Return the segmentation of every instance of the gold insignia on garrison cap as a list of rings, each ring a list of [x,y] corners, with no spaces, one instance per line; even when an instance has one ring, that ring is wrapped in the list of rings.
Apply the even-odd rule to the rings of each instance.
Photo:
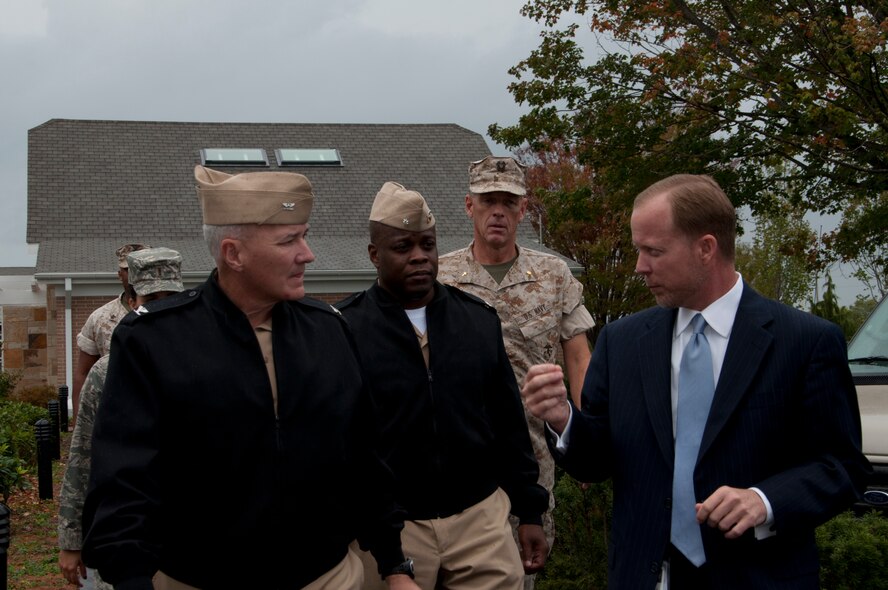
[[[386,182],[377,194],[371,209],[369,220],[413,232],[420,232],[435,226],[435,219],[422,195],[418,192],[410,190],[395,182]]]
[[[304,224],[308,222],[313,202],[312,186],[304,175],[288,172],[251,172],[232,175],[198,165],[194,170],[198,196],[205,225],[276,224]]]

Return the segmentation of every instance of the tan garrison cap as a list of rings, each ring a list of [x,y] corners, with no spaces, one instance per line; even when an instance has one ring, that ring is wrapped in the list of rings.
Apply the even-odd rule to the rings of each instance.
[[[477,194],[493,192],[505,192],[521,196],[526,196],[525,173],[526,167],[510,157],[497,157],[489,156],[481,160],[471,163],[469,167],[469,191],[473,194]]]
[[[119,268],[128,268],[127,255],[134,251],[138,251],[143,249],[150,248],[150,246],[136,243],[131,244],[126,244],[117,249],[115,253],[118,258]]]
[[[379,222],[385,225],[413,232],[419,232],[434,227],[435,219],[422,195],[415,191],[409,190],[396,182],[386,182],[377,194],[371,209],[369,220]]]
[[[198,165],[194,169],[198,196],[201,206],[204,225],[275,224],[304,224],[308,222],[313,202],[312,186],[304,175],[287,172],[251,172],[232,175]]]
[[[143,296],[162,291],[170,291],[179,292],[185,290],[181,278],[181,255],[177,251],[167,248],[159,247],[139,250],[131,253],[127,256],[129,267],[129,282],[138,294]]]

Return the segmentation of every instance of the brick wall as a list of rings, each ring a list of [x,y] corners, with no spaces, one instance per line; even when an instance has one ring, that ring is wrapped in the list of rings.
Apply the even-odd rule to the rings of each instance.
[[[353,293],[341,293],[337,294],[333,293],[334,294],[311,294],[310,296],[313,298],[327,303],[334,304],[351,295]]]
[[[48,384],[54,385],[49,378],[48,372],[54,352],[49,347],[49,340],[47,316],[47,308],[42,306],[24,306],[8,305],[3,307],[3,369],[12,372],[20,373],[22,377],[16,388],[39,386]]]

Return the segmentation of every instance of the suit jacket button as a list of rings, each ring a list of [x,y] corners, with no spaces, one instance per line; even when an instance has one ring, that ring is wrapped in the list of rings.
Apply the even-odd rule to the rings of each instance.
[[[650,572],[653,573],[657,573],[659,572],[661,568],[661,564],[660,564],[656,562],[651,562],[650,568]]]
[[[667,510],[671,511],[672,505],[672,501],[671,497],[667,497],[664,502],[664,508]]]

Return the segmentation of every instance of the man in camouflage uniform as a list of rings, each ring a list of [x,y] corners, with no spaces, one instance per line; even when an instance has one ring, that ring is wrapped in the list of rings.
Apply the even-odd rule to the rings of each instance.
[[[92,366],[103,356],[108,354],[113,330],[116,325],[130,310],[129,298],[127,294],[129,288],[127,258],[129,253],[150,247],[142,244],[127,244],[115,250],[118,260],[118,277],[123,287],[123,292],[116,298],[93,311],[77,336],[78,357],[73,376],[72,393],[72,419],[76,424],[81,389]]]
[[[439,263],[439,282],[457,287],[481,298],[496,309],[501,320],[505,347],[520,387],[530,366],[542,363],[555,363],[561,350],[572,396],[578,408],[585,373],[591,357],[586,333],[595,324],[583,304],[582,284],[572,275],[565,262],[557,257],[521,247],[517,243],[517,227],[524,216],[527,204],[524,167],[511,157],[488,157],[469,165],[469,193],[465,198],[466,211],[474,226],[474,240],[469,246],[442,256]],[[540,482],[550,493],[550,507],[543,521],[550,548],[554,541],[553,507],[554,462],[546,446],[543,422],[525,411],[534,448],[540,468]],[[533,576],[526,576],[525,590],[533,589]]]
[[[92,430],[100,397],[107,372],[109,356],[106,352],[90,369],[82,388],[79,403],[79,416],[72,435],[69,459],[61,487],[58,532],[60,552],[59,563],[63,575],[71,584],[79,585],[82,581],[98,590],[110,590],[111,586],[100,579],[96,570],[86,570],[81,559],[82,529],[82,510],[89,477]],[[144,313],[148,302],[183,290],[181,279],[181,256],[174,250],[163,248],[148,248],[130,252],[126,257],[130,284],[136,294],[136,313]]]

